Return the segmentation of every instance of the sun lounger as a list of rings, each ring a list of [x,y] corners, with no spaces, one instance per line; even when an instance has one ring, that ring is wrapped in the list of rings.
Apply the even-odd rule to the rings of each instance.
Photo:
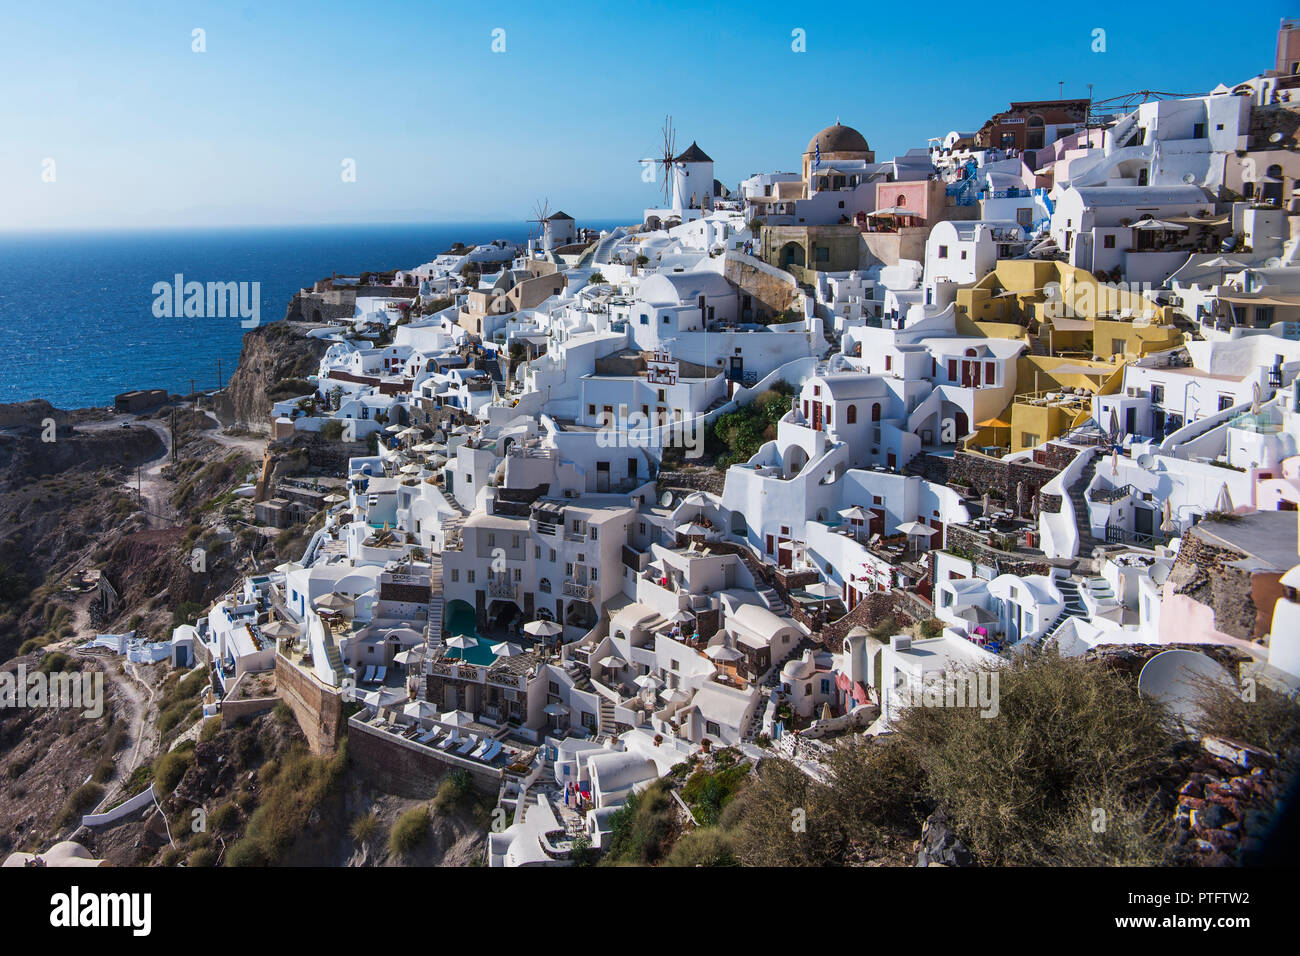
[[[492,742],[490,738],[485,737],[477,748],[476,748],[471,752],[470,756],[475,759],[481,759],[489,748]]]
[[[499,741],[493,740],[485,752],[479,758],[485,762],[490,762],[502,751],[502,745]]]
[[[367,666],[364,672],[364,675],[362,679],[362,683],[371,683],[374,679],[374,667]]]
[[[470,735],[464,744],[456,750],[457,754],[462,756],[467,754],[478,745],[477,737]]]
[[[453,734],[448,734],[447,738],[437,744],[438,749],[448,750],[455,744],[459,742],[458,738]]]
[[[387,670],[386,666],[377,666],[374,680],[379,683],[382,683],[386,675]]]
[[[431,744],[440,732],[440,728],[434,727],[416,738],[418,743],[427,744]]]

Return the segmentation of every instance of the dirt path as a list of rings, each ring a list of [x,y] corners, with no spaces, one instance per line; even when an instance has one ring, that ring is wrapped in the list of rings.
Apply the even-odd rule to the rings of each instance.
[[[171,432],[167,423],[151,420],[140,420],[130,415],[115,415],[105,421],[79,424],[78,429],[86,431],[111,431],[126,425],[133,427],[143,426],[148,428],[158,435],[163,444],[163,451],[137,470],[137,474],[128,478],[123,485],[133,493],[138,493],[150,529],[172,528],[177,524],[177,517],[171,502],[172,484],[162,478],[161,471],[170,462],[172,447]]]
[[[220,422],[211,412],[205,412],[212,424],[212,430],[205,433],[205,437],[220,445],[241,451],[249,456],[255,461],[260,461],[263,457],[267,444],[267,438],[252,436],[234,436],[223,434],[221,430],[224,426]]]
[[[155,692],[151,685],[140,676],[134,664],[123,660],[126,676],[119,674],[113,665],[118,658],[110,653],[92,653],[75,647],[72,651],[74,657],[97,660],[120,698],[126,701],[131,712],[129,736],[134,743],[129,757],[117,761],[114,775],[105,784],[105,797],[92,812],[99,812],[113,801],[120,786],[126,782],[141,762],[142,751],[151,756],[157,751],[160,742],[156,726],[147,718],[155,700]]]

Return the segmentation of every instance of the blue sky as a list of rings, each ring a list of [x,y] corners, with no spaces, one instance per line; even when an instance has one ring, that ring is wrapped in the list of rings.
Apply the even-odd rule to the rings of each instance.
[[[0,103],[0,229],[141,227],[527,218],[538,197],[581,218],[636,217],[657,193],[641,180],[638,158],[657,149],[664,113],[673,113],[681,148],[698,139],[728,185],[757,170],[795,169],[808,138],[837,117],[862,131],[881,158],[952,129],[971,129],[1012,100],[1069,96],[1110,97],[1142,88],[1191,94],[1271,68],[1282,3],[1249,4],[1232,13],[1220,3],[1185,2],[1156,12],[1150,4],[1100,3],[1075,14],[1076,4],[829,4],[674,2],[448,4],[428,2],[131,3],[59,2],[21,5],[9,0],[0,47],[6,75]],[[206,30],[206,53],[191,51],[193,29]],[[1106,53],[1091,52],[1095,28],[1106,29]],[[806,30],[806,53],[791,51],[794,29]],[[341,181],[343,160],[356,160],[356,182]],[[495,28],[505,29],[505,53],[490,50]],[[54,160],[54,182],[42,182],[43,161]]]

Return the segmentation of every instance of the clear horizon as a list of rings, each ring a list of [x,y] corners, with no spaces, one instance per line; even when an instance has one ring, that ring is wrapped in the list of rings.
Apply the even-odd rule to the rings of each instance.
[[[657,184],[642,181],[640,159],[660,151],[663,116],[673,114],[679,150],[698,140],[728,187],[755,171],[796,170],[808,138],[837,119],[862,131],[881,160],[925,144],[929,137],[976,126],[1014,100],[1094,95],[1097,101],[1143,89],[1192,95],[1269,70],[1284,3],[1266,3],[1246,17],[1223,18],[1220,5],[1188,3],[1156,33],[1132,24],[1131,6],[1111,1],[1082,12],[1054,12],[1048,30],[1039,4],[1000,6],[998,23],[954,30],[922,8],[837,11],[834,20],[773,3],[630,2],[613,9],[587,0],[566,4],[562,18],[525,3],[441,11],[407,0],[388,0],[362,8],[332,0],[223,8],[213,3],[112,8],[84,1],[11,13],[4,43],[10,88],[0,110],[12,146],[0,155],[0,232],[13,232],[526,221],[542,198],[582,220],[619,220],[659,201]],[[1201,58],[1207,19],[1215,21],[1216,55]],[[1105,30],[1105,52],[1093,52],[1097,29]],[[1192,52],[1162,59],[1159,49]]]

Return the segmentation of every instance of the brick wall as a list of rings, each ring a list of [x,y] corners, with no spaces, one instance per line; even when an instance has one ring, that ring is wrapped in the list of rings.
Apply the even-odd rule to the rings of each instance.
[[[998,459],[963,451],[956,451],[948,476],[949,483],[955,487],[976,489],[976,495],[982,495],[986,489],[1000,494],[1004,502],[1015,503],[1018,484],[1024,483],[1025,503],[1032,500],[1034,494],[1064,468],[1078,453],[1078,449],[1049,443],[1043,454],[1044,463]],[[1047,511],[1059,510],[1060,496],[1045,495],[1040,498],[1040,508]]]
[[[454,756],[436,755],[420,745],[380,732],[354,720],[349,725],[349,758],[359,775],[378,790],[409,798],[424,799],[434,796],[443,778],[453,770],[464,769],[469,772],[476,788],[493,795],[499,790],[500,776],[498,771],[484,765],[465,761],[462,765],[454,763]]]
[[[318,755],[331,753],[336,750],[343,726],[342,701],[338,690],[325,685],[276,654],[276,677],[277,693],[290,707],[309,744],[311,751]]]

